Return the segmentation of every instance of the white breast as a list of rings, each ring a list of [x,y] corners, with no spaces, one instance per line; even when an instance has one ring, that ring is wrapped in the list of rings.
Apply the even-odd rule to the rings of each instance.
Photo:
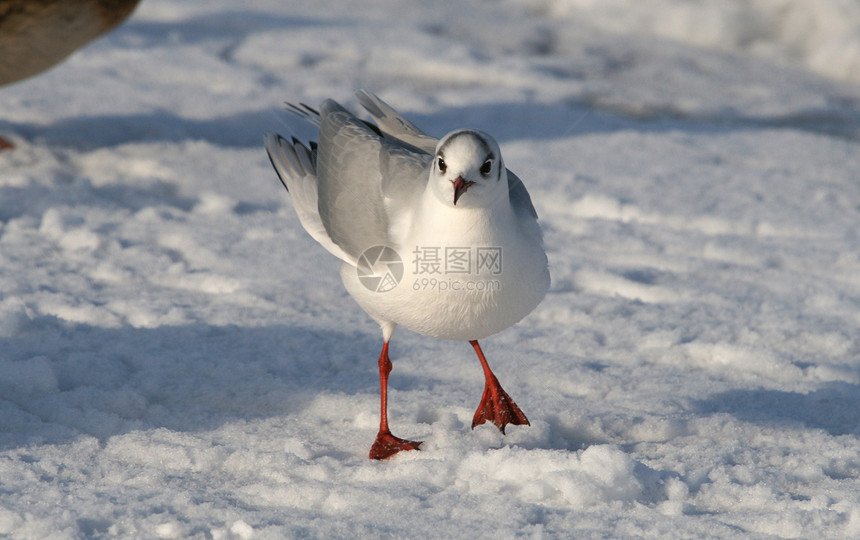
[[[402,261],[402,273],[393,288],[377,291],[368,288],[368,281],[360,279],[355,268],[347,264],[342,265],[341,274],[345,287],[362,308],[379,321],[390,321],[427,336],[456,340],[480,339],[501,331],[521,320],[539,304],[549,287],[547,261],[535,223],[521,224],[508,204],[490,209],[449,208],[429,201],[412,214],[413,224],[399,223],[399,229],[404,232],[392,246]],[[397,274],[397,265],[392,265],[393,274]]]

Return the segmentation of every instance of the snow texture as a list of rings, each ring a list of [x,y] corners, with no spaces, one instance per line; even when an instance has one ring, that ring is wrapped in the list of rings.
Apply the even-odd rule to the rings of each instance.
[[[835,538],[860,536],[860,181],[860,20],[857,3],[846,0],[469,1],[460,3],[377,0],[360,4],[340,0],[236,2],[144,0],[129,22],[41,76],[0,90],[0,130],[18,149],[0,154],[0,536],[14,538],[634,538]],[[313,130],[280,110],[284,100],[315,104],[330,96],[355,109],[354,89],[367,86],[435,136],[461,126],[483,129],[499,139],[507,163],[527,184],[544,227],[554,285],[543,303],[524,321],[482,343],[501,382],[532,421],[531,427],[469,427],[484,381],[469,345],[398,331],[392,342],[391,419],[396,435],[425,441],[421,450],[376,463],[366,457],[377,428],[379,329],[343,291],[334,259],[305,234],[262,149],[262,133],[272,130],[307,137]]]

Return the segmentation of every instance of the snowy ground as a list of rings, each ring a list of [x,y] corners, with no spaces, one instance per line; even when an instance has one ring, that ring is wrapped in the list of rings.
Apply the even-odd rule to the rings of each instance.
[[[760,2],[755,39],[709,49],[707,35],[746,36],[737,2],[696,2],[712,19],[691,16],[669,0],[654,3],[651,19],[615,17],[638,2],[467,2],[453,18],[449,3],[376,0],[358,14],[350,2],[145,0],[128,24],[41,77],[0,90],[0,131],[19,146],[0,155],[0,536],[19,538],[176,537],[200,538],[513,537],[843,537],[860,535],[860,236],[860,91],[856,64],[846,50],[822,71],[807,53],[835,35],[857,50],[860,37],[835,27],[787,34],[797,2]],[[500,380],[532,420],[532,427],[509,427],[506,438],[490,426],[468,429],[484,380],[470,347],[398,331],[392,343],[391,413],[395,434],[426,441],[422,449],[381,463],[365,459],[377,427],[379,330],[342,290],[335,260],[303,233],[261,147],[264,130],[312,132],[279,110],[284,99],[318,102],[332,96],[353,107],[352,89],[370,87],[431,133],[476,126],[497,135],[509,166],[525,180],[542,220],[554,284],[544,303],[523,322],[483,343]],[[855,2],[815,2],[822,20],[860,24]],[[684,20],[720,22],[697,32],[684,26]]]

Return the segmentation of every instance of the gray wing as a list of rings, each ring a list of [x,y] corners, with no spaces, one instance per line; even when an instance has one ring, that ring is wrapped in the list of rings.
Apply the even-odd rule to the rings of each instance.
[[[357,261],[331,240],[320,218],[318,208],[318,185],[316,175],[316,145],[312,143],[311,148],[307,147],[294,138],[290,141],[276,134],[267,134],[264,138],[265,146],[271,162],[280,180],[291,196],[293,206],[305,230],[318,242],[330,252],[339,258],[354,265]]]
[[[511,204],[518,215],[526,212],[535,219],[539,219],[537,213],[533,205],[529,194],[524,184],[517,175],[507,168],[507,173],[509,185],[509,195]]]
[[[426,134],[377,96],[367,90],[363,89],[356,92],[356,96],[360,104],[364,107],[374,120],[384,135],[386,139],[395,141],[405,147],[433,155],[439,139]],[[510,201],[512,206],[518,214],[524,212],[536,219],[538,216],[525,185],[513,172],[507,169]]]
[[[387,139],[396,141],[402,146],[421,153],[434,154],[438,139],[423,132],[394,109],[371,92],[363,89],[355,93],[360,104],[367,110]]]
[[[320,129],[317,153],[318,207],[321,220],[332,241],[352,257],[358,258],[366,249],[378,245],[390,245],[389,225],[391,208],[409,211],[424,189],[429,176],[431,157],[420,155],[383,139],[352,114],[332,100],[327,100],[320,107]]]

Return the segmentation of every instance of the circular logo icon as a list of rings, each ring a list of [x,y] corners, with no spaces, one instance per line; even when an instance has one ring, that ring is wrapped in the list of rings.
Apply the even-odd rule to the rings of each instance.
[[[393,289],[400,283],[404,273],[404,264],[398,253],[393,249],[387,246],[378,245],[368,248],[359,256],[356,269],[359,280],[367,289],[376,292],[387,292]]]

